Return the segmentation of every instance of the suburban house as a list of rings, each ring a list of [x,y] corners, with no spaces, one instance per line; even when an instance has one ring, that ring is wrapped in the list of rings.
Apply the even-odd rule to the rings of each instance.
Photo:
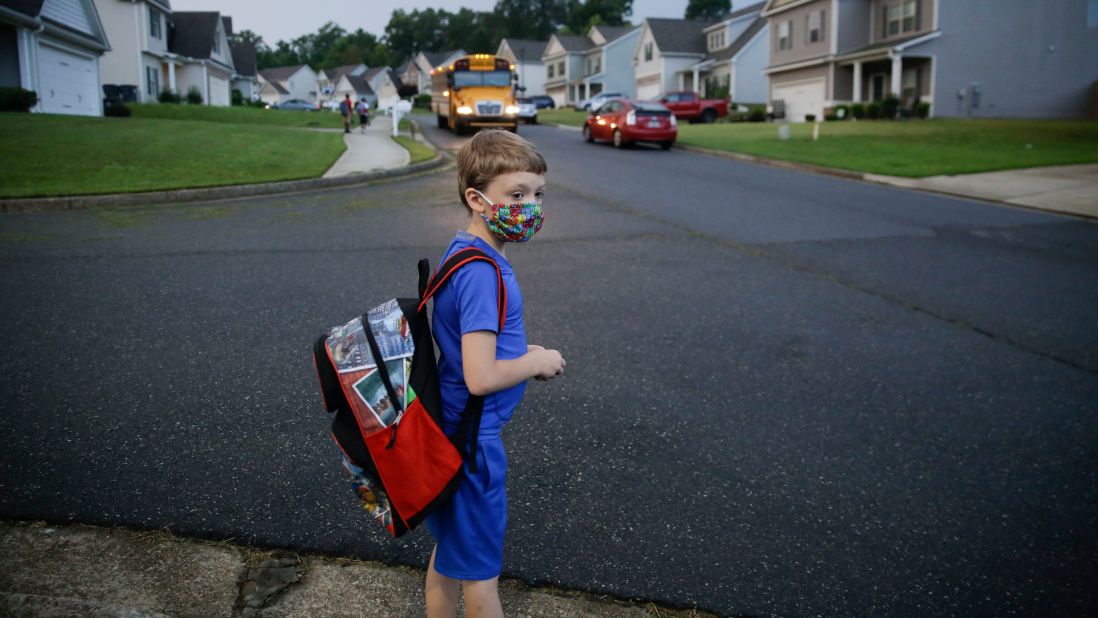
[[[98,116],[103,114],[99,57],[110,48],[105,29],[92,0],[0,0],[0,85],[37,91],[39,101],[32,111],[48,113]]]
[[[299,99],[316,102],[317,98],[317,92],[318,76],[309,65],[293,65],[259,70],[260,94],[260,99],[268,103],[279,103],[292,99]]]
[[[415,64],[413,59],[409,59],[400,65],[395,72],[402,86],[407,86],[411,89],[415,90],[417,95],[419,92],[418,88],[419,82],[419,69]]]
[[[257,57],[255,45],[251,42],[230,40],[229,44],[233,60],[235,71],[232,81],[231,88],[241,93],[243,101],[259,100],[259,86],[257,68]]]
[[[541,59],[548,41],[539,41],[503,38],[496,52],[497,56],[507,59],[514,65],[517,76],[517,90],[524,96],[540,95],[546,93],[544,88],[546,71]]]
[[[337,87],[341,79],[345,75],[361,75],[367,71],[368,67],[362,63],[350,64],[322,70],[317,73],[317,88],[318,98],[322,103],[342,99],[343,93],[337,94]]]
[[[380,109],[387,108],[398,96],[398,92],[400,85],[399,79],[394,71],[388,67],[374,67],[365,72],[362,76],[376,96],[376,107]]]
[[[218,12],[176,12],[171,15],[172,26],[169,38],[169,49],[182,63],[176,78],[177,91],[182,94],[195,90],[201,94],[204,104],[228,107],[231,103],[231,83],[235,72],[228,38],[223,20]]]
[[[137,101],[142,102],[155,102],[162,91],[168,90],[176,93],[176,74],[183,64],[169,49],[171,5],[167,0],[96,0],[96,4],[105,28],[112,42],[112,50],[106,53],[100,61],[103,83],[113,85],[131,85],[137,87]]]
[[[1098,78],[1098,3],[1093,0],[998,0],[992,4],[981,0],[768,0],[762,15],[770,20],[770,102],[781,101],[788,118],[803,121],[808,113],[820,118],[826,108],[842,103],[880,101],[891,95],[899,98],[901,113],[912,113],[920,102],[929,103],[931,115],[963,117],[1083,117],[1089,110],[1092,86]]]
[[[602,92],[619,92],[630,98],[635,96],[636,85],[632,62],[636,45],[641,29],[633,26],[614,27],[597,25],[590,28],[586,37],[592,42],[592,46],[583,56],[583,73],[581,78],[582,92],[581,98],[586,99]]]
[[[769,63],[768,30],[768,21],[760,15],[765,2],[759,2],[727,14],[719,21],[704,29],[707,53],[701,61],[680,72],[680,83],[685,82],[703,97],[727,97],[732,101],[740,103],[766,103],[768,99],[768,83],[764,71]]]
[[[590,39],[584,36],[552,34],[542,56],[542,62],[545,67],[545,94],[552,98],[557,107],[576,104],[584,96],[579,87],[583,73],[584,55],[594,46]]]
[[[634,52],[634,57],[636,97],[640,99],[655,99],[670,91],[690,89],[701,92],[701,71],[696,73],[691,67],[703,62],[709,52],[707,48],[706,28],[712,24],[706,21],[665,18],[648,18],[643,21]],[[690,82],[685,81],[688,73],[692,78]]]
[[[363,74],[346,73],[341,76],[334,90],[333,95],[333,99],[337,100],[342,100],[345,95],[349,95],[353,101],[366,100],[372,109],[376,107],[377,102],[377,98],[376,94],[366,80]]]
[[[432,90],[432,81],[431,72],[436,67],[449,65],[454,60],[459,57],[465,55],[465,50],[461,49],[439,52],[420,52],[414,57],[413,62],[417,70],[417,86],[419,94],[431,94]]]
[[[231,17],[223,16],[222,20],[229,43],[230,52],[234,68],[234,72],[230,85],[230,90],[239,92],[243,101],[258,100],[257,56],[255,45],[249,42],[238,40],[234,35]]]

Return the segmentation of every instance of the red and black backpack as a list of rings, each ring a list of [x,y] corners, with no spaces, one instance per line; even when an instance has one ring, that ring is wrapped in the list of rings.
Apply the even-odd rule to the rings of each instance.
[[[330,433],[342,452],[344,471],[353,483],[364,508],[396,538],[414,528],[458,490],[463,462],[476,471],[476,448],[484,397],[470,395],[456,432],[448,438],[443,431],[442,407],[434,343],[426,311],[427,302],[463,265],[479,260],[490,262],[496,269],[498,284],[499,330],[503,330],[506,312],[506,292],[498,264],[480,249],[469,248],[455,252],[431,276],[428,260],[419,260],[418,298],[392,299],[317,338],[312,354],[326,410],[335,413]]]

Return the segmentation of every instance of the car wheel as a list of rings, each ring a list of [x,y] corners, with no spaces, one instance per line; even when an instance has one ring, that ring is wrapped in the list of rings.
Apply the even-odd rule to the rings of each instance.
[[[669,150],[672,146],[674,141],[668,140],[660,142],[660,147],[664,150]]]
[[[701,118],[702,122],[707,124],[715,122],[717,115],[715,111],[716,110],[708,109],[703,112],[703,113]]]
[[[530,123],[535,125],[538,124],[538,119],[536,115],[534,117],[530,119]]]
[[[615,129],[613,135],[612,142],[614,147],[619,149],[624,148],[628,145],[627,144],[620,130]]]
[[[582,131],[584,140],[589,143],[594,141],[590,126],[585,124]]]

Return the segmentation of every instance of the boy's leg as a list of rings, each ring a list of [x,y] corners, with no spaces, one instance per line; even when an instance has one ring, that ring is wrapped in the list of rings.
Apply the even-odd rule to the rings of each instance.
[[[498,577],[489,580],[473,581],[464,581],[462,585],[466,617],[471,618],[503,618],[504,615],[498,593]]]
[[[456,616],[460,580],[453,579],[440,574],[435,569],[435,553],[437,549],[437,544],[432,553],[426,578],[425,593],[427,614],[428,618],[451,618]]]

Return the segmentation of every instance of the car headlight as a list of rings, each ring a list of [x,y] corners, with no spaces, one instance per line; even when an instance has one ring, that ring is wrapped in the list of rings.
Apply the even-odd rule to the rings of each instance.
[[[505,109],[505,113],[508,115],[513,115],[519,113],[520,109],[518,106],[512,105],[508,105]]]
[[[461,106],[457,108],[457,113],[463,115],[469,115],[473,113],[472,107],[468,106]]]

